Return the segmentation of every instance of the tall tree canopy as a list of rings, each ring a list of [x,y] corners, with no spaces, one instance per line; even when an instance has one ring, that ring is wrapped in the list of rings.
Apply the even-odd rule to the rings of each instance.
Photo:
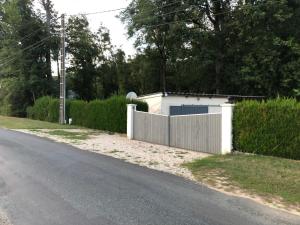
[[[49,37],[47,34],[47,29],[41,18],[37,15],[33,9],[32,1],[28,0],[8,0],[1,3],[2,17],[0,22],[2,31],[0,52],[1,64],[0,73],[2,78],[6,77],[13,81],[13,91],[5,98],[10,101],[12,113],[16,115],[24,115],[27,106],[31,104],[39,96],[50,94],[52,90],[52,84],[48,77],[52,74],[47,73],[47,66],[45,62],[48,51],[44,43]]]
[[[299,32],[297,28],[300,24],[299,17],[300,2],[296,0],[248,0],[244,1],[230,0],[191,0],[181,1],[171,0],[167,1],[155,0],[151,1],[143,0],[133,0],[126,10],[121,13],[121,19],[128,25],[128,36],[137,38],[136,45],[145,54],[145,46],[159,53],[160,63],[156,65],[161,68],[160,73],[162,90],[173,90],[256,95],[277,96],[275,95],[296,96],[299,92]]]

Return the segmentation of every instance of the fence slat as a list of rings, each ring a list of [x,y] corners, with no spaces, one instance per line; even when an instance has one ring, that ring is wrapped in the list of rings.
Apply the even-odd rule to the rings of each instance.
[[[157,115],[151,114],[135,111],[134,114],[134,139],[151,143],[165,145],[169,145],[169,140],[168,134],[169,126],[168,117],[164,116]]]

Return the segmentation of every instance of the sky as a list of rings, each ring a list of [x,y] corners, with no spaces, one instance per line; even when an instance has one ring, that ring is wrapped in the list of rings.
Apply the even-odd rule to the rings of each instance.
[[[89,19],[91,30],[95,31],[99,28],[101,23],[110,30],[111,37],[113,45],[124,50],[127,55],[131,55],[135,54],[135,50],[133,46],[134,40],[128,39],[126,32],[126,28],[124,24],[116,17],[119,12],[115,12],[105,13],[103,14],[91,15],[87,17]],[[82,13],[98,12],[101,11],[113,9],[127,7],[131,0],[51,0],[54,4],[55,10],[60,14],[64,13],[70,15]],[[35,0],[35,4],[38,4],[39,0]]]

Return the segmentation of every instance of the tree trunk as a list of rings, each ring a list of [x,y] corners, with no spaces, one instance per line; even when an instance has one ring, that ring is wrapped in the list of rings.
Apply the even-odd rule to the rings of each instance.
[[[166,76],[167,70],[167,57],[165,44],[166,40],[165,32],[163,35],[163,42],[161,46],[158,48],[160,48],[159,50],[161,57],[161,90],[163,93],[167,92]]]
[[[162,69],[161,74],[161,78],[162,88],[161,88],[164,94],[165,93],[167,92],[166,83],[166,67],[167,61],[165,57],[163,57],[162,60],[162,67],[161,67]]]
[[[46,12],[46,16],[47,30],[47,36],[50,36],[51,34],[51,4],[50,0],[42,1],[42,4]],[[46,47],[47,45],[46,62],[46,73],[48,80],[52,80],[52,73],[51,56],[51,47],[49,42],[48,40]]]
[[[220,94],[222,88],[221,85],[223,73],[224,63],[224,43],[225,41],[222,36],[222,32],[224,28],[223,26],[224,22],[224,13],[227,7],[226,6],[227,2],[221,1],[210,1],[206,0],[205,8],[207,17],[212,24],[214,29],[215,41],[216,48],[215,57],[215,90],[216,94]],[[208,3],[211,2],[211,5]],[[213,14],[210,12],[214,12]]]
[[[221,53],[219,53],[216,57],[215,66],[215,70],[216,74],[215,81],[216,89],[215,87],[216,94],[220,94],[221,92],[222,86],[221,88],[222,72],[224,64],[223,61],[223,57]]]

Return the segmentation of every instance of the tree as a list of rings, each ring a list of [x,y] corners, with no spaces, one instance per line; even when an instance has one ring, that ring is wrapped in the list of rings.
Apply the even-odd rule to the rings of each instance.
[[[29,0],[12,0],[8,1],[5,1],[2,6],[3,12],[2,19],[0,23],[3,30],[2,43],[0,51],[1,62],[2,64],[0,71],[2,77],[16,77],[14,87],[19,91],[12,90],[10,96],[12,110],[12,114],[23,116],[26,114],[26,107],[34,102],[36,98],[44,95],[51,94],[53,84],[48,82],[47,78],[45,61],[47,52],[45,46],[45,39],[46,33],[44,23],[33,10],[32,2]],[[18,95],[22,96],[22,98],[19,96],[20,101],[16,100]]]
[[[118,84],[116,71],[113,70],[112,53],[112,47],[109,32],[105,27],[101,26],[96,33],[90,32],[88,20],[83,16],[78,17],[71,17],[68,22],[67,31],[67,53],[69,56],[71,64],[67,71],[70,78],[70,84],[74,91],[84,100],[91,100],[97,98],[105,98],[118,91]]]
[[[127,23],[129,37],[135,37],[136,39],[135,45],[142,48],[144,46],[158,50],[160,61],[160,90],[165,92],[167,89],[167,65],[170,58],[170,52],[176,44],[173,32],[180,24],[170,24],[177,20],[180,14],[184,11],[181,3],[177,1],[170,4],[170,1],[165,1],[157,0],[153,1],[141,0],[133,0],[125,11],[122,12],[121,17],[123,22]]]
[[[296,27],[300,24],[299,7],[299,1],[293,0],[216,0],[191,0],[182,2],[174,1],[157,1],[133,0],[128,8],[121,14],[121,18],[128,26],[128,36],[137,38],[136,45],[140,50],[138,54],[145,55],[147,48],[159,51],[161,69],[160,74],[168,85],[168,90],[181,91],[190,91],[231,94],[278,96],[299,96],[299,31]],[[137,56],[136,60],[144,58]],[[140,73],[147,74],[146,70]]]
[[[70,56],[70,67],[67,71],[70,76],[71,84],[75,92],[79,95],[81,99],[86,100],[91,100],[95,98],[95,91],[94,84],[96,77],[96,64],[99,51],[97,44],[95,42],[95,37],[93,33],[88,28],[89,24],[86,18],[82,16],[83,17],[70,17],[68,21],[67,30],[67,52]]]
[[[118,94],[120,94],[124,95],[130,91],[130,87],[129,85],[130,81],[129,79],[130,73],[130,69],[125,57],[126,57],[125,52],[120,49],[117,49],[117,51],[113,56],[114,63],[115,69],[116,74],[118,79]]]
[[[235,35],[230,36],[230,50],[228,56],[236,62],[235,69],[236,69],[235,76],[228,77],[230,82],[234,84],[231,88],[238,89],[240,94],[257,95],[276,96],[280,95],[285,96],[295,96],[300,84],[300,68],[299,64],[300,56],[300,38],[298,29],[296,28],[299,23],[300,19],[299,15],[300,3],[296,1],[277,0],[279,1],[248,1],[245,3],[240,2],[234,13],[234,18],[230,25]]]

